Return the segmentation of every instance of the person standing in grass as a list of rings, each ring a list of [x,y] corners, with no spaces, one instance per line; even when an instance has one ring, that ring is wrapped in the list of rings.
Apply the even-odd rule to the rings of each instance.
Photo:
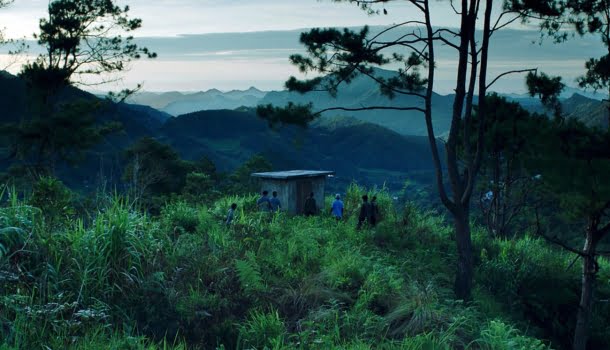
[[[371,207],[371,211],[370,224],[373,228],[377,224],[380,219],[380,212],[379,207],[377,201],[377,197],[373,196],[370,203]]]
[[[372,212],[372,207],[370,203],[368,201],[368,195],[363,195],[362,198],[362,204],[361,206],[358,220],[357,229],[361,229],[364,223],[371,224]]]
[[[272,212],[276,212],[281,211],[282,207],[279,198],[277,198],[278,194],[277,191],[273,191],[272,194],[272,198],[270,199],[271,209]]]
[[[259,209],[259,211],[264,212],[270,212],[271,210],[271,202],[268,196],[268,190],[267,192],[266,190],[262,192],[262,196],[257,201],[257,205]]]
[[[232,203],[227,215],[226,221],[226,225],[228,225],[232,224],[233,220],[235,219],[236,215],[237,204],[236,203]]]
[[[341,221],[343,216],[344,206],[344,204],[341,198],[340,194],[336,194],[334,202],[332,204],[331,210],[331,214],[335,217],[337,221]]]
[[[316,214],[317,212],[317,207],[313,192],[311,192],[309,196],[306,200],[304,206],[304,212],[305,216],[312,216]]]

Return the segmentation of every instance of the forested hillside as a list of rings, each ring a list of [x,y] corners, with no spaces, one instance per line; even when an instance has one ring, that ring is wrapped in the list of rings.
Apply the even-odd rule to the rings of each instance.
[[[255,155],[260,154],[269,160],[275,169],[330,169],[337,172],[344,186],[353,180],[381,186],[385,183],[396,190],[402,187],[405,174],[427,172],[432,169],[431,156],[424,137],[403,136],[377,125],[348,118],[333,118],[305,129],[293,128],[275,131],[270,129],[266,123],[249,110],[233,111],[226,110],[206,111],[174,117],[147,107],[103,100],[74,88],[70,88],[63,93],[62,97],[66,102],[83,100],[87,103],[97,103],[101,105],[94,112],[99,124],[112,121],[120,123],[120,129],[110,135],[98,146],[89,152],[84,162],[76,169],[60,166],[59,176],[76,187],[91,186],[98,176],[115,177],[107,179],[115,183],[119,181],[126,163],[125,150],[137,140],[143,137],[152,137],[170,145],[186,160],[196,160],[206,156],[215,163],[219,171],[231,172]],[[27,113],[28,97],[23,79],[5,74],[0,81],[0,88],[8,92],[0,98],[0,102],[9,107],[2,117],[2,122],[14,122]],[[384,171],[394,175],[383,176]],[[5,170],[9,163],[5,161]],[[372,157],[367,154],[377,154]]]
[[[338,176],[349,181],[353,179],[380,185],[392,178],[382,176],[383,172],[396,172],[405,174],[411,172],[432,171],[431,155],[425,138],[414,136],[404,136],[375,124],[363,122],[352,118],[335,118],[321,121],[306,128],[295,127],[273,130],[252,112],[230,111],[204,111],[181,116],[168,121],[162,128],[160,135],[186,159],[197,159],[205,155],[209,157],[223,170],[233,169],[255,154],[262,154],[278,169],[329,169],[337,172]],[[366,171],[379,171],[379,175],[373,177]],[[393,181],[392,187],[403,186]]]

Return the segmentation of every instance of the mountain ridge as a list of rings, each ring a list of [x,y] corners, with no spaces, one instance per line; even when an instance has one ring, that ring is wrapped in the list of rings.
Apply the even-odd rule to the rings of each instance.
[[[301,104],[313,103],[315,109],[319,110],[339,106],[350,108],[358,108],[364,106],[376,106],[387,107],[396,106],[423,107],[423,100],[413,96],[398,95],[392,100],[381,93],[377,84],[365,76],[359,76],[349,84],[342,84],[335,98],[326,92],[311,92],[306,94],[284,91],[264,91],[251,87],[247,90],[233,90],[223,93],[216,89],[211,89],[203,92],[184,94],[177,92],[171,92],[159,95],[153,95],[154,102],[147,102],[147,97],[135,97],[134,101],[142,104],[161,105],[163,111],[175,116],[204,110],[235,109],[242,107],[251,108],[261,104],[271,104],[277,106],[283,106],[290,102]],[[323,112],[323,118],[342,116],[352,117],[380,125],[405,135],[414,135],[423,136],[427,135],[427,129],[422,113],[414,111],[379,110],[369,110],[357,112]],[[588,108],[597,108],[599,101],[591,96],[602,97],[574,88],[567,88],[561,97],[568,115],[582,119],[589,125],[604,127],[607,123],[603,118],[586,116]],[[454,95],[433,94],[433,122],[436,135],[444,135],[451,125],[451,114]],[[538,99],[525,94],[500,94],[508,99],[519,103],[530,112],[549,113]],[[374,74],[383,78],[395,76],[397,72],[381,69],[375,69]],[[571,99],[576,94],[584,98],[579,100]],[[573,114],[576,108],[582,115]],[[583,104],[582,108],[578,109],[576,104]]]

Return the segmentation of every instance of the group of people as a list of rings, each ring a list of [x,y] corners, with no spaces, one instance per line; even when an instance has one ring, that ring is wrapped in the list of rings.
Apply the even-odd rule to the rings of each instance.
[[[282,206],[280,200],[279,200],[277,191],[273,191],[270,199],[268,195],[270,193],[267,191],[263,191],[261,197],[257,200],[257,204],[259,211],[264,212],[277,212],[282,210]],[[315,200],[314,192],[311,192],[305,201],[303,209],[305,216],[311,216],[316,214],[318,210],[317,204]]]
[[[377,203],[377,197],[373,196],[370,202],[367,195],[362,195],[362,202],[359,213],[357,228],[360,229],[365,225],[373,227],[378,223],[381,217],[379,207]],[[257,200],[257,204],[259,211],[272,213],[282,211],[281,201],[279,200],[277,191],[273,191],[270,199],[268,191],[263,191],[261,197]],[[340,194],[336,194],[335,199],[332,204],[330,210],[330,214],[338,221],[342,221],[344,214],[344,205]],[[312,216],[318,214],[318,207],[316,202],[314,193],[312,191],[305,201],[303,208],[303,212],[305,216]],[[228,212],[226,220],[227,225],[231,224],[236,215],[237,204],[233,203]]]
[[[361,229],[363,225],[367,224],[373,227],[379,222],[381,217],[379,207],[377,201],[377,197],[374,195],[369,203],[368,195],[362,195],[362,202],[359,214],[357,228]]]
[[[379,222],[381,218],[381,213],[377,201],[377,197],[374,195],[369,203],[368,195],[362,195],[362,202],[359,213],[358,220],[357,228],[360,229],[365,225],[373,227]],[[335,199],[332,204],[330,211],[331,215],[338,221],[341,221],[343,219],[344,209],[344,204],[341,198],[340,194],[336,194]]]
[[[368,195],[362,195],[362,202],[359,213],[358,220],[357,228],[361,229],[365,224],[374,227],[380,220],[381,216],[376,196],[373,196],[370,203],[368,199]],[[338,221],[342,220],[343,216],[344,208],[344,204],[339,194],[337,194],[333,203],[331,207],[330,212],[336,219]]]
[[[257,204],[260,211],[265,212],[274,212],[281,211],[282,208],[280,200],[279,200],[277,191],[272,191],[272,198],[268,198],[268,191],[263,191],[261,198],[258,199]]]
[[[263,191],[261,197],[257,201],[257,205],[260,211],[265,212],[276,212],[281,211],[282,207],[280,200],[279,200],[277,191],[272,191],[272,198],[269,198],[268,191]],[[225,222],[228,226],[232,223],[236,216],[237,203],[233,203],[228,211],[227,216]]]

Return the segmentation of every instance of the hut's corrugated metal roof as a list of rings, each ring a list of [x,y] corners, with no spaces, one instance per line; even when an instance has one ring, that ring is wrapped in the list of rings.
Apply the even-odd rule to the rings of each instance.
[[[302,170],[292,170],[288,171],[280,171],[274,172],[254,173],[250,175],[254,177],[269,179],[281,179],[285,180],[290,179],[306,178],[317,177],[325,177],[329,175],[333,175],[336,173],[333,171],[324,171]]]

